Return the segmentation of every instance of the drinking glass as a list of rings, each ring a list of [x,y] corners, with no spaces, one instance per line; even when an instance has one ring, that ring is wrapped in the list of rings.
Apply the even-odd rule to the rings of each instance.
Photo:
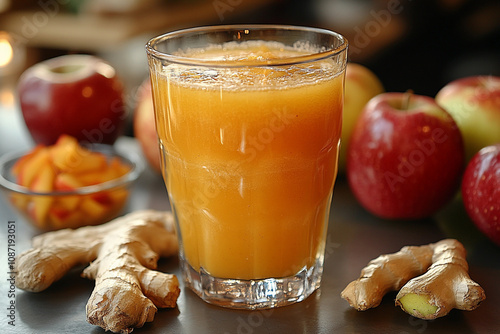
[[[192,28],[168,33],[152,39],[146,44],[163,174],[176,224],[180,248],[180,264],[185,283],[206,302],[230,308],[256,309],[282,306],[303,300],[320,286],[331,200],[336,175],[341,130],[347,46],[346,38],[337,33],[316,28],[273,25],[230,25]]]

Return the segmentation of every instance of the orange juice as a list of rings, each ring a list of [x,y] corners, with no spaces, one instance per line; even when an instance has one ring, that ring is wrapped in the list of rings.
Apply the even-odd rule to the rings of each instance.
[[[215,277],[239,279],[259,279],[271,277],[287,277],[313,265],[323,255],[331,198],[336,175],[343,100],[343,74],[330,59],[302,64],[269,67],[211,68],[173,64],[166,67],[152,80],[158,132],[162,154],[165,181],[180,233],[183,256],[195,271],[202,270]],[[289,50],[264,41],[260,43],[194,52],[190,56],[214,59],[263,59],[304,54],[299,50]]]

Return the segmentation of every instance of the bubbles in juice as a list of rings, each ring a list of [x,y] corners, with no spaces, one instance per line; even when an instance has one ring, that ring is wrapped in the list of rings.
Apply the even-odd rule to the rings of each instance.
[[[280,43],[274,42],[253,41],[240,43],[230,42],[218,47],[203,49],[192,49],[187,53],[182,53],[183,56],[207,61],[218,62],[222,66],[195,66],[176,64],[168,65],[163,72],[172,80],[178,81],[182,85],[186,85],[193,88],[235,90],[248,89],[285,89],[289,86],[294,86],[314,84],[320,81],[328,80],[337,75],[340,71],[337,64],[330,59],[319,61],[312,61],[310,56],[311,50],[304,47],[286,47]],[[302,63],[291,65],[284,63],[278,67],[269,63],[281,59],[289,59],[293,57],[301,57]],[[229,61],[233,67],[225,67]]]

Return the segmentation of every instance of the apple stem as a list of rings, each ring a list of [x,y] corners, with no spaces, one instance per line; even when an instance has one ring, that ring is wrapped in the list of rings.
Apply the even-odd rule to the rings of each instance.
[[[402,110],[407,110],[409,109],[410,101],[411,98],[414,92],[414,91],[410,89],[406,91],[405,94],[402,106]]]

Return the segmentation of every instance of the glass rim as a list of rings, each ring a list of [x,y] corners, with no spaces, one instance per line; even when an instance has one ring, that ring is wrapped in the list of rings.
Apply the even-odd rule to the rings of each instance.
[[[240,67],[279,66],[298,64],[322,60],[338,55],[347,50],[348,46],[348,40],[341,34],[327,29],[303,26],[287,25],[261,24],[233,24],[231,25],[220,25],[204,26],[182,29],[173,31],[159,35],[150,39],[145,46],[147,54],[155,58],[182,65],[188,65],[235,68]],[[298,31],[307,32],[331,36],[336,38],[340,43],[337,47],[319,51],[307,53],[299,56],[290,56],[272,59],[244,61],[238,60],[223,60],[203,59],[192,57],[188,57],[160,51],[156,49],[157,45],[168,40],[185,35],[208,32],[238,31],[248,34],[251,30],[267,30]]]

